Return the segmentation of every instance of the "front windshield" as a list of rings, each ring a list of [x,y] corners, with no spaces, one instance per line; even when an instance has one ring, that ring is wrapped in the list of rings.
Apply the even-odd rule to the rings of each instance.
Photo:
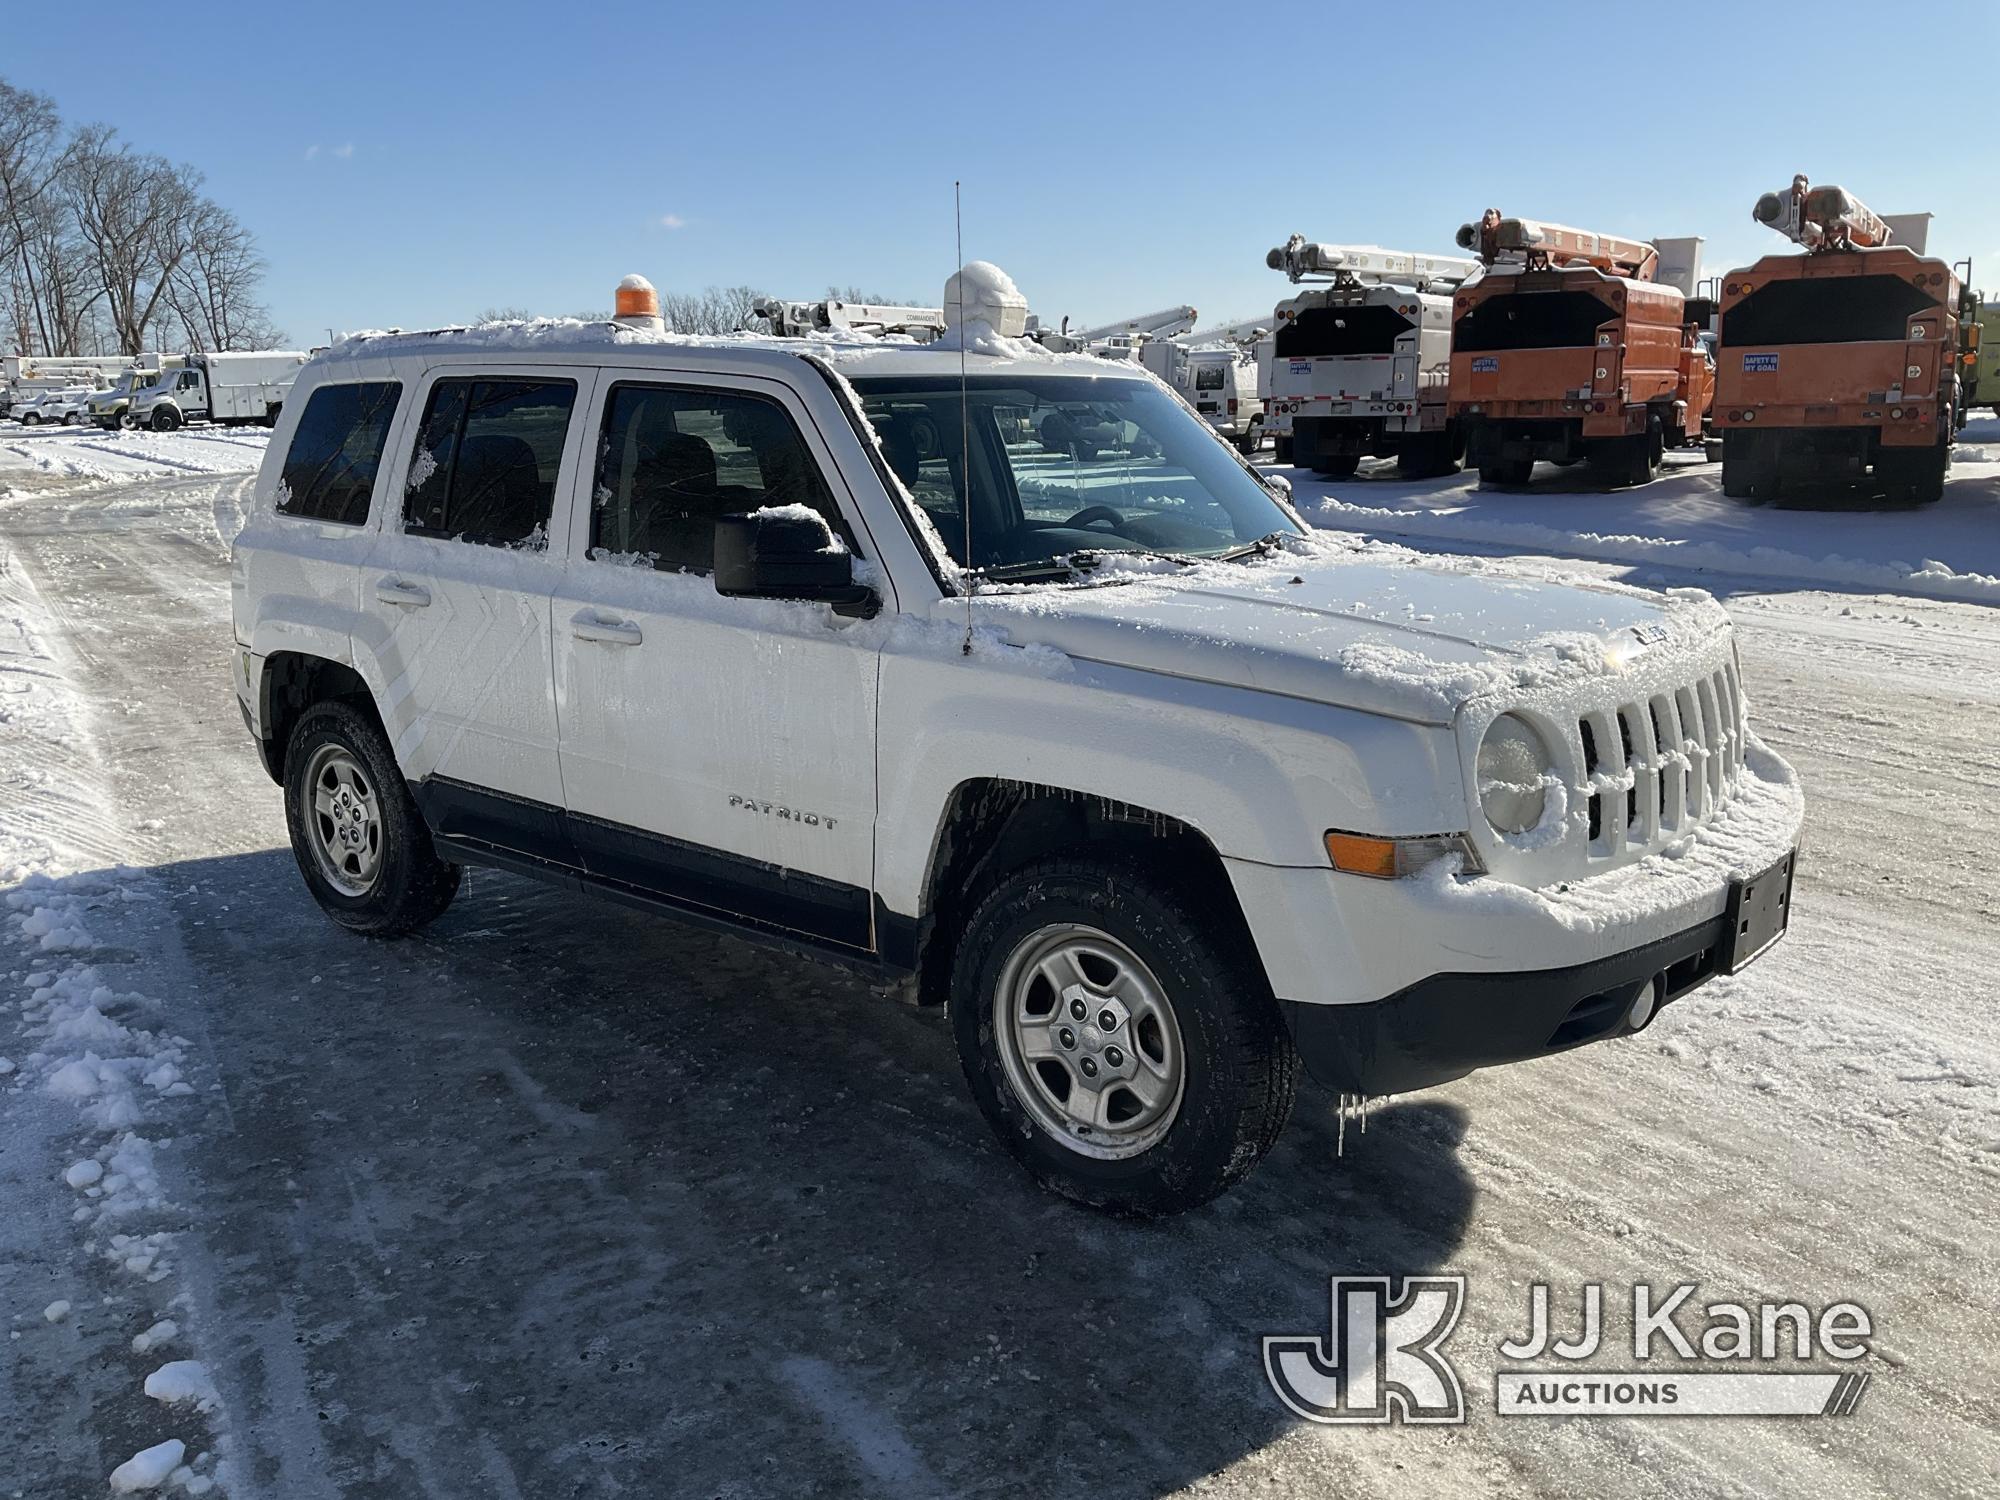
[[[938,530],[955,561],[980,569],[1023,570],[1083,552],[1142,551],[1181,557],[1220,557],[1277,532],[1296,533],[1299,529],[1273,497],[1198,418],[1151,381],[1054,374],[970,378],[963,413],[957,376],[866,377],[852,381],[888,462]],[[969,470],[971,517],[970,556],[960,499]],[[963,432],[970,438],[971,463],[965,465]]]

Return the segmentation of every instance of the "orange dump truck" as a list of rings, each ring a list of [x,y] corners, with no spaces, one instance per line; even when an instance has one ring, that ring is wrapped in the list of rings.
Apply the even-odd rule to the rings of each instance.
[[[1449,413],[1465,434],[1467,457],[1486,483],[1525,484],[1537,459],[1563,464],[1587,459],[1602,479],[1632,485],[1652,479],[1665,449],[1700,440],[1712,395],[1713,375],[1679,288],[1658,280],[1659,255],[1655,245],[1524,219],[1508,219],[1489,209],[1479,224],[1460,227],[1458,244],[1476,253],[1486,269],[1454,294]]]
[[[1720,306],[1716,423],[1724,438],[1724,493],[1759,503],[1803,487],[1864,480],[1897,503],[1921,504],[1941,498],[1959,408],[1962,348],[1971,344],[1970,330],[1962,330],[1960,285],[1948,264],[1892,242],[1891,226],[1839,187],[1812,188],[1799,176],[1788,192],[1764,194],[1753,211],[1756,218],[1804,247],[1804,254],[1774,254],[1724,278]]]

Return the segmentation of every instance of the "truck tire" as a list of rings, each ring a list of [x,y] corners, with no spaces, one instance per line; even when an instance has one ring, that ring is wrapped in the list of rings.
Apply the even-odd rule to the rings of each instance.
[[[1531,482],[1534,463],[1533,459],[1507,459],[1479,466],[1481,486],[1524,487]]]
[[[1297,1090],[1298,1057],[1266,981],[1243,937],[1142,856],[1078,851],[1035,862],[999,878],[978,902],[961,936],[952,970],[949,1013],[963,1068],[975,1099],[1005,1148],[1044,1188],[1096,1208],[1127,1216],[1164,1216],[1203,1204],[1246,1176],[1277,1140]]]
[[[1622,437],[1598,440],[1593,446],[1588,456],[1590,468],[1600,481],[1610,486],[1624,487],[1645,484],[1654,477],[1655,467],[1652,457],[1652,438],[1649,432]]]
[[[1360,462],[1360,455],[1323,455],[1312,464],[1314,472],[1324,477],[1337,478],[1351,477],[1357,472]]]
[[[1449,433],[1433,432],[1408,439],[1397,456],[1398,474],[1407,479],[1416,479],[1442,477],[1456,472],[1459,466]]]
[[[174,431],[181,423],[180,414],[175,408],[163,406],[155,409],[152,415],[151,424],[154,431],[164,433]]]
[[[1285,435],[1280,435],[1274,439],[1274,457],[1276,462],[1282,465],[1291,465],[1293,461],[1294,441],[1292,437]]]
[[[372,719],[347,703],[321,702],[303,712],[289,736],[285,766],[285,810],[293,852],[309,892],[336,923],[367,936],[390,937],[414,932],[443,913],[459,890],[461,869],[441,859],[385,738]]]

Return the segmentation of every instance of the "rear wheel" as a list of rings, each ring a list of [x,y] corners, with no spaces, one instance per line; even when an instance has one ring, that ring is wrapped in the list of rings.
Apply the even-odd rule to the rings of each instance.
[[[1432,432],[1407,439],[1397,457],[1398,471],[1406,478],[1433,478],[1455,473],[1459,464],[1453,453],[1450,434],[1443,432]]]
[[[346,703],[319,703],[305,712],[291,731],[286,754],[285,802],[292,849],[307,886],[322,908],[339,924],[370,936],[399,936],[428,924],[448,907],[460,885],[460,869],[440,858],[383,734],[369,717]]]
[[[1239,935],[1140,857],[1081,853],[1047,859],[1004,876],[986,892],[967,924],[955,958],[949,1004],[954,1033],[971,1091],[1005,1147],[1044,1187],[1094,1207],[1140,1216],[1174,1213],[1206,1202],[1248,1174],[1275,1141],[1289,1114],[1296,1086],[1297,1057],[1264,978]]]
[[[1480,465],[1479,472],[1482,485],[1514,487],[1524,486],[1530,483],[1534,464],[1533,459],[1509,459]]]
[[[1312,466],[1316,473],[1326,477],[1340,478],[1353,476],[1359,469],[1360,455],[1325,455],[1316,460]]]
[[[1594,475],[1609,486],[1628,486],[1644,484],[1654,477],[1653,439],[1650,433],[1640,433],[1623,437],[1599,440],[1594,445],[1589,455],[1589,463]]]
[[[1291,465],[1294,460],[1294,440],[1291,436],[1281,435],[1274,439],[1274,459],[1281,465]]]

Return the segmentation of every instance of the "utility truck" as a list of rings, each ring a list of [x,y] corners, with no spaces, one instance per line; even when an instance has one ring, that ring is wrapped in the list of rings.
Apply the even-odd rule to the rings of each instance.
[[[1921,505],[1941,498],[1959,409],[1961,355],[1971,336],[1961,334],[1960,285],[1950,266],[1897,236],[1897,220],[1886,219],[1839,186],[1814,187],[1800,174],[1787,190],[1762,195],[1752,217],[1803,248],[1804,254],[1773,254],[1725,278],[1720,309],[1717,423],[1724,436],[1724,493],[1758,504],[1797,491],[1803,484],[1865,480],[1895,503]]]
[[[1382,1095],[1636,1033],[1709,978],[1738,973],[1784,934],[1803,802],[1793,773],[1750,729],[1730,620],[1708,597],[1506,573],[1324,537],[1175,396],[1135,363],[1052,354],[1025,341],[1026,300],[997,268],[975,261],[947,284],[948,331],[927,347],[879,337],[674,339],[644,286],[620,288],[618,319],[350,338],[313,359],[285,405],[232,553],[232,675],[245,722],[280,793],[301,881],[334,923],[378,939],[422,929],[463,892],[463,866],[493,866],[843,965],[914,1002],[943,1005],[970,1091],[1006,1150],[1055,1191],[1127,1215],[1187,1209],[1242,1179],[1278,1138],[1303,1064],[1336,1093]],[[752,982],[736,1008],[746,1038],[774,1018]],[[1519,1087],[1563,1089],[1557,1069],[1528,1074]]]
[[[1666,448],[1701,442],[1713,394],[1712,376],[1696,328],[1687,318],[1687,288],[1661,280],[1661,244],[1502,215],[1490,208],[1478,223],[1460,226],[1457,244],[1476,253],[1482,269],[1457,289],[1452,308],[1449,411],[1464,429],[1467,456],[1486,484],[1526,485],[1537,459],[1567,464],[1586,459],[1601,481],[1633,485],[1651,480]]]
[[[1136,359],[1147,342],[1177,338],[1195,327],[1198,310],[1190,305],[1181,305],[1071,333],[1067,316],[1056,329],[1043,326],[1030,316],[1024,336],[1056,353],[1086,352],[1109,358]]]
[[[1296,234],[1266,255],[1269,268],[1284,271],[1293,283],[1324,280],[1330,284],[1300,293],[1275,307],[1267,405],[1277,437],[1279,458],[1333,476],[1352,475],[1364,456],[1393,456],[1406,476],[1436,476],[1456,470],[1463,443],[1447,409],[1451,300],[1449,292],[1479,269],[1471,259],[1388,250],[1376,246],[1317,244]]]
[[[753,315],[763,320],[772,336],[801,337],[813,334],[901,334],[926,343],[941,335],[946,325],[942,308],[857,303],[834,299],[795,301],[763,299],[754,304]]]
[[[1268,320],[1249,321],[1200,329],[1179,337],[1147,341],[1139,350],[1139,362],[1174,388],[1222,435],[1246,455],[1256,451],[1266,436],[1267,407],[1263,395],[1263,365],[1257,348],[1270,337]]]
[[[124,424],[169,432],[191,421],[212,421],[220,425],[275,424],[287,392],[309,355],[296,352],[193,353],[179,370],[164,370],[149,383],[132,391]]]

